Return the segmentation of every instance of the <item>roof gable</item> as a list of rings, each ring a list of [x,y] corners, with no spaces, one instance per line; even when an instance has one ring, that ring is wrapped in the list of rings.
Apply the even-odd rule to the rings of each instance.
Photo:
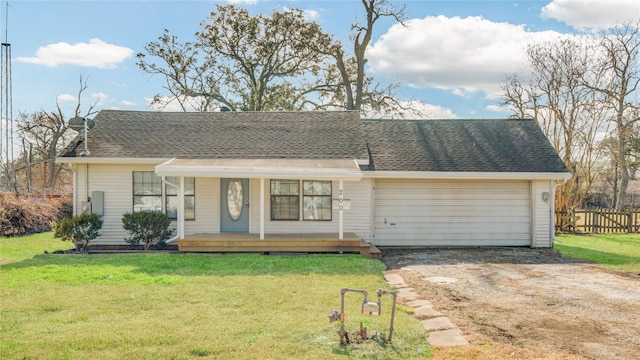
[[[364,124],[370,152],[376,171],[470,172],[567,172],[567,169],[534,120],[530,119],[502,119],[498,120],[365,120]]]

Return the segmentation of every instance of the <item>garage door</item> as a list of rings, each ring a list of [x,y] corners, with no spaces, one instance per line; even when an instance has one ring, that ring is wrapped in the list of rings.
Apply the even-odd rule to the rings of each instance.
[[[530,187],[528,181],[481,181],[417,180],[413,181],[401,180],[378,180],[376,181],[375,224],[374,244],[384,246],[530,246]]]

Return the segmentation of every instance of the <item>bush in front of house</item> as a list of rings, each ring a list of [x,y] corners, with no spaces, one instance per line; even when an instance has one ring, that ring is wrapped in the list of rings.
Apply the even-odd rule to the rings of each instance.
[[[144,250],[149,250],[153,245],[157,248],[162,248],[166,245],[166,241],[173,235],[173,229],[169,229],[170,223],[170,219],[166,214],[159,212],[152,212],[138,211],[140,212],[126,213],[122,216],[123,228],[128,231],[130,236],[124,240],[133,247],[136,248],[142,243]]]
[[[64,241],[72,241],[77,251],[82,252],[86,252],[89,242],[101,235],[98,231],[102,228],[103,220],[99,215],[91,213],[86,213],[69,218],[64,219],[59,222],[53,221],[51,226],[54,233],[54,237],[60,238]]]

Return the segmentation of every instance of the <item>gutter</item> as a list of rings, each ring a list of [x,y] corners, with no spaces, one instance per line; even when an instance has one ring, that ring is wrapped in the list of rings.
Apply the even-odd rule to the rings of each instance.
[[[573,176],[570,172],[556,173],[522,172],[506,172],[502,173],[496,172],[447,172],[425,171],[363,171],[363,178],[393,179],[463,179],[486,180],[561,180],[565,182]]]
[[[167,161],[172,159],[170,158],[104,158],[82,157],[56,157],[56,163],[83,164],[150,164],[157,165]]]

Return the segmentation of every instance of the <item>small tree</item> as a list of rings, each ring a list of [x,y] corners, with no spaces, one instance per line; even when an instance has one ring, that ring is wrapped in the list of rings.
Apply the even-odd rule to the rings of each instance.
[[[57,222],[52,222],[52,230],[53,228],[55,238],[60,238],[64,241],[72,241],[77,251],[85,252],[90,241],[91,241],[101,235],[99,231],[102,227],[103,221],[99,215],[91,213],[84,213],[86,214],[79,215]]]
[[[154,245],[161,248],[166,245],[166,240],[170,238],[174,230],[169,228],[170,224],[170,220],[167,215],[159,212],[135,212],[131,213],[125,213],[122,218],[123,225],[124,229],[130,233],[130,237],[124,240],[132,246],[137,248],[142,242],[144,250],[148,250]]]

